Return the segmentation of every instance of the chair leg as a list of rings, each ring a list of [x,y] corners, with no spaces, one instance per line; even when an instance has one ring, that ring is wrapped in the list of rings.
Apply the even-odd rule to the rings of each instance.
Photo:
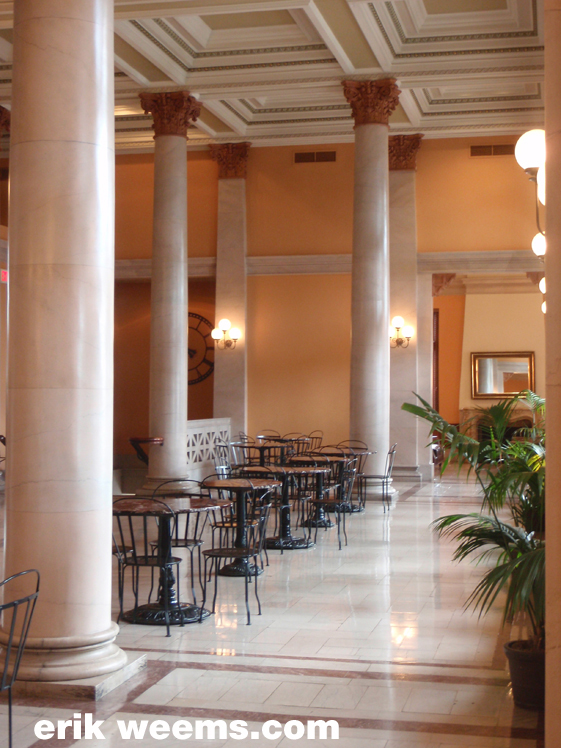
[[[343,532],[345,540],[345,545],[347,546],[348,545],[348,541],[346,529],[346,513],[347,512],[343,511]],[[342,508],[345,509],[345,507]]]
[[[168,584],[167,569],[163,568],[163,574],[162,587],[164,603],[164,612],[166,627],[166,637],[171,637],[170,626],[170,622],[168,604]]]
[[[195,578],[194,569],[194,549],[189,549],[190,555],[190,568],[191,586],[193,602],[196,606]]]
[[[204,572],[203,576],[204,582],[204,586],[201,581],[202,598],[202,602],[200,608],[199,623],[202,623],[203,617],[203,612],[204,606],[206,602],[206,596],[207,588],[206,590],[207,580],[207,566],[208,558],[206,555],[204,558]]]
[[[262,614],[260,599],[258,595],[258,581],[257,566],[256,569],[254,585],[254,591],[258,606],[258,615]]]
[[[11,686],[8,689],[9,723],[9,748],[12,748],[13,735],[12,714],[12,691]]]
[[[182,610],[180,599],[180,567],[178,562],[176,565],[176,577],[177,583],[176,588],[177,606],[180,616],[180,627],[185,625],[183,608]]]
[[[216,558],[215,565],[215,569],[214,573],[215,577],[214,590],[213,603],[212,612],[215,613],[216,608],[216,604],[218,585],[218,579],[220,567],[220,560]]]
[[[249,579],[250,575],[249,571],[244,575],[245,587],[245,601],[247,616],[247,625],[251,625],[251,620],[249,604]],[[257,558],[255,556],[255,562],[257,562]],[[257,578],[257,573],[255,574],[256,578]]]
[[[338,503],[336,512],[337,520],[337,533],[339,549],[340,550],[342,549],[341,536],[341,505],[339,504]],[[343,515],[344,517],[344,512]]]

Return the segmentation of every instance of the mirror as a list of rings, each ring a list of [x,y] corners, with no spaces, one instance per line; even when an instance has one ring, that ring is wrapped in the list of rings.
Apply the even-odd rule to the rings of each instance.
[[[471,353],[472,385],[472,399],[502,399],[516,396],[520,392],[527,389],[534,390],[534,352],[481,352]]]

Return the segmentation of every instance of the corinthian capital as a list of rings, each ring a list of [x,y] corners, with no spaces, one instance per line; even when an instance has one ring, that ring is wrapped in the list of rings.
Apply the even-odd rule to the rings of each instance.
[[[364,124],[388,124],[390,116],[399,103],[399,96],[401,92],[394,79],[385,79],[370,81],[343,81],[344,94],[351,107],[356,126]]]
[[[249,149],[251,144],[248,142],[231,143],[216,145],[210,145],[210,149],[211,157],[218,163],[219,169],[219,179],[232,178],[241,178],[245,179],[247,175],[247,162]]]
[[[200,113],[201,106],[199,102],[187,92],[178,92],[152,93],[140,93],[140,101],[145,114],[151,113],[154,121],[153,126],[155,133],[154,138],[163,135],[176,135],[186,137],[189,123],[196,121]]]
[[[416,170],[416,159],[417,153],[421,145],[422,134],[414,134],[412,135],[398,135],[389,137],[389,166],[390,170]]]

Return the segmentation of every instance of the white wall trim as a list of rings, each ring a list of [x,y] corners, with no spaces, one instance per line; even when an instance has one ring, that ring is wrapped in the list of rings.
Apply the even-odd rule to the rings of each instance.
[[[439,252],[417,253],[418,272],[425,273],[475,273],[479,274],[490,273],[522,273],[532,271],[543,271],[544,265],[531,250],[502,250],[498,251],[450,252]]]
[[[417,253],[417,267],[419,273],[443,273],[447,272],[484,274],[511,273],[521,273],[543,270],[543,263],[529,250],[503,250],[482,252],[439,252]],[[248,276],[267,275],[345,274],[351,272],[352,258],[351,254],[337,254],[321,255],[308,255],[254,256],[247,258],[247,272]],[[115,272],[117,280],[131,281],[149,280],[151,276],[151,260],[147,259],[137,260],[117,260]],[[212,257],[189,258],[189,277],[214,277],[216,272],[216,259]],[[2,257],[2,245],[0,241],[0,260]]]

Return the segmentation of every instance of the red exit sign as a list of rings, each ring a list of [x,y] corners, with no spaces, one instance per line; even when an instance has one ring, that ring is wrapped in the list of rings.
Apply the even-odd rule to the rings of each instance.
[[[8,281],[8,270],[0,270],[0,282],[5,283],[9,282]]]

